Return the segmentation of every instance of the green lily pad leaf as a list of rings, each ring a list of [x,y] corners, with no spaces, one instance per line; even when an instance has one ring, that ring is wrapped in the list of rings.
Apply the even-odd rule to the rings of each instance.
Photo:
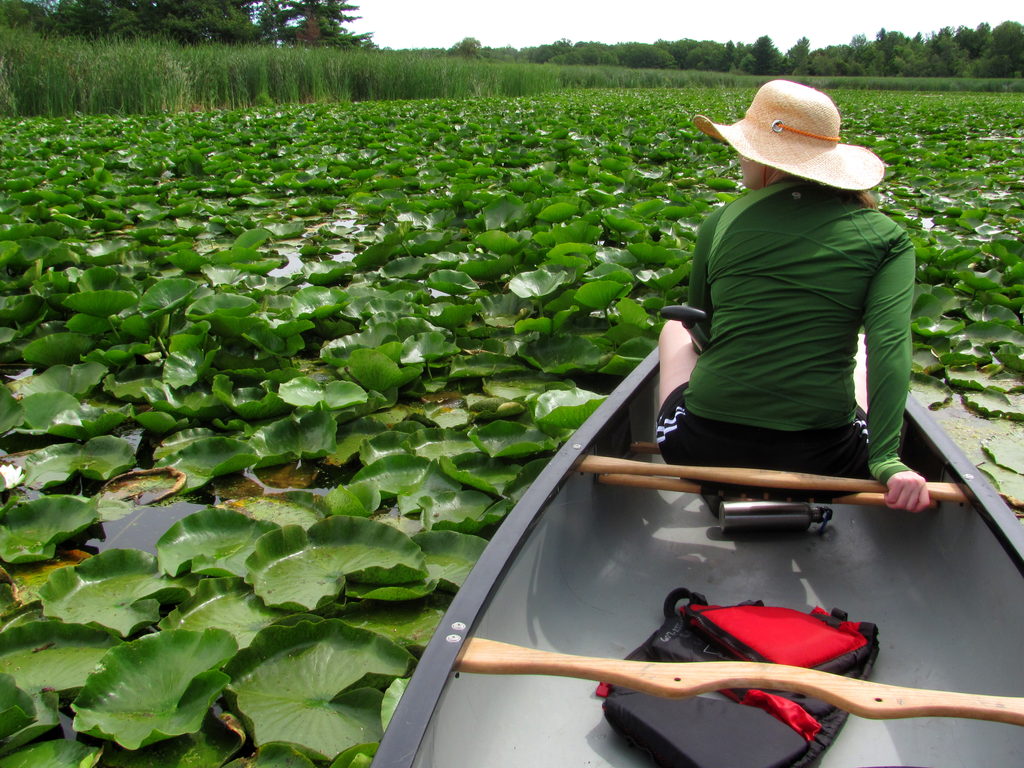
[[[289,614],[285,611],[267,607],[241,578],[208,578],[201,580],[193,596],[178,606],[159,623],[161,629],[181,629],[200,631],[210,628],[218,628],[228,632],[234,637],[239,648],[246,648],[260,630]]]
[[[431,579],[439,580],[439,588],[455,593],[461,587],[473,566],[482,554],[487,544],[487,540],[480,537],[451,530],[434,530],[418,533],[412,540],[420,546],[425,555],[427,568]]]
[[[48,495],[16,505],[4,515],[0,527],[0,559],[10,563],[21,563],[52,559],[57,545],[99,521],[96,500],[67,495]]]
[[[1008,395],[998,392],[988,391],[973,393],[965,393],[964,398],[965,404],[971,409],[983,415],[1017,421],[1024,421],[1024,403],[1021,396],[1016,396],[1012,399]]]
[[[25,460],[26,485],[43,488],[66,481],[77,472],[90,479],[106,480],[132,467],[135,463],[135,453],[132,444],[122,438],[107,435],[91,438],[85,444],[64,444],[47,447],[31,454]]]
[[[936,318],[923,316],[912,321],[911,326],[914,332],[921,336],[928,338],[935,337],[948,337],[961,332],[965,327],[965,321],[943,317]]]
[[[258,387],[246,387],[234,389],[230,378],[224,375],[216,375],[213,380],[211,391],[218,400],[226,405],[236,414],[249,421],[263,420],[277,417],[292,411],[292,406],[284,401],[277,393],[267,390],[266,383]]]
[[[558,290],[571,283],[573,279],[573,275],[567,271],[557,270],[540,269],[515,275],[509,282],[509,290],[517,296],[524,299],[537,298],[542,298],[552,295]]]
[[[550,223],[557,223],[562,222],[576,215],[577,211],[577,206],[567,202],[557,202],[547,206],[537,213],[537,219]]]
[[[268,466],[298,459],[306,459],[322,457],[331,454],[336,448],[337,423],[329,412],[319,407],[309,412],[284,418],[261,428],[254,433],[249,442],[250,449],[254,450],[259,457],[259,466]]]
[[[22,356],[27,362],[44,366],[65,365],[71,365],[79,363],[82,356],[94,347],[93,339],[83,334],[67,332],[57,332],[33,341],[26,345],[22,352]]]
[[[108,433],[127,419],[127,414],[122,411],[104,409],[79,402],[77,398],[64,392],[42,392],[25,397],[22,401],[24,412],[23,432],[46,433],[74,439],[83,440]]]
[[[367,600],[387,602],[405,602],[422,598],[434,592],[438,585],[437,581],[424,579],[420,581],[406,584],[388,585],[361,584],[349,581],[346,587],[346,597],[361,600]]]
[[[38,374],[14,381],[9,385],[12,391],[24,397],[45,392],[60,392],[76,396],[88,393],[101,382],[107,371],[107,367],[95,362],[89,362],[76,365],[59,365],[53,366]]]
[[[12,751],[54,728],[59,722],[57,694],[52,691],[26,692],[17,687],[12,676],[0,674],[0,752]]]
[[[497,496],[502,495],[507,485],[515,479],[521,469],[519,465],[507,460],[497,460],[481,454],[474,443],[474,451],[448,457],[442,457],[439,461],[439,465],[443,472],[463,485]]]
[[[372,688],[387,686],[394,679],[405,675],[412,660],[408,652],[380,635],[350,626],[338,620],[300,621],[291,626],[270,626],[260,632],[249,647],[239,652],[225,669],[231,677],[229,689],[233,706],[244,720],[257,746],[273,742],[296,743],[329,759],[352,746],[377,741],[382,733],[380,722],[381,692]]]
[[[469,436],[480,449],[493,458],[519,458],[558,449],[559,442],[535,428],[516,422],[497,420],[480,427],[476,427],[469,431]]]
[[[295,406],[315,406],[322,403],[329,409],[340,409],[367,402],[368,395],[362,388],[352,382],[342,381],[320,382],[308,377],[300,377],[281,384],[277,393],[283,401]]]
[[[424,579],[427,575],[423,553],[407,536],[386,525],[368,519],[343,516],[332,516],[311,526],[307,532],[298,526],[288,526],[268,533],[259,540],[255,551],[247,560],[248,574],[245,578],[267,605],[300,610],[313,610],[331,601],[340,594],[346,579],[374,584],[400,584]]]
[[[293,745],[282,743],[269,743],[261,746],[252,760],[245,763],[244,768],[317,768],[323,763],[315,763],[309,756],[309,750]],[[225,768],[243,768],[234,761]]]
[[[171,278],[160,280],[146,290],[140,298],[138,308],[140,313],[149,317],[156,317],[173,311],[183,306],[201,287],[199,283],[187,278]]]
[[[245,576],[245,561],[255,548],[256,541],[264,534],[279,527],[272,522],[255,520],[230,509],[208,507],[183,518],[170,527],[156,542],[158,560],[161,570],[171,576],[176,576],[187,568],[194,573],[218,576]]]
[[[11,429],[20,425],[24,419],[24,411],[20,402],[15,399],[8,389],[4,387],[0,387],[0,433],[5,433]]]
[[[299,499],[293,498],[286,494],[265,496],[251,496],[222,503],[222,507],[239,512],[255,520],[269,522],[277,526],[296,525],[307,528],[323,518],[326,510],[319,509]]]
[[[601,367],[604,353],[592,340],[579,336],[562,335],[554,337],[547,337],[529,343],[519,350],[519,355],[546,373],[565,374],[576,371],[591,372]]]
[[[126,637],[145,625],[155,623],[159,618],[160,604],[177,602],[187,597],[189,592],[158,572],[156,558],[140,550],[110,549],[77,565],[52,571],[47,581],[39,591],[46,617],[58,618],[68,623],[78,623],[106,627]]]
[[[368,744],[357,745],[339,754],[331,764],[329,768],[369,768],[379,746],[376,742]],[[386,722],[390,722],[390,716],[384,718],[384,713],[391,706],[387,699],[388,693],[385,691],[385,699],[382,703],[382,726],[386,729]],[[396,681],[391,686],[395,685],[400,681]]]
[[[1024,447],[1019,440],[1009,436],[1001,436],[985,441],[982,445],[985,454],[998,465],[1006,469],[1011,470],[1024,476]]]
[[[401,362],[406,365],[427,362],[434,362],[453,355],[459,352],[460,348],[449,341],[445,334],[438,331],[431,331],[411,336],[405,340],[402,347]]]
[[[37,621],[8,628],[0,634],[0,673],[11,675],[22,690],[37,691],[45,688],[64,693],[81,688],[96,665],[107,650],[121,642],[106,630],[54,621]]]
[[[605,400],[605,396],[576,388],[566,390],[554,390],[543,393],[537,397],[533,404],[533,415],[535,423],[547,433],[557,435],[579,428],[586,420]]]
[[[468,533],[474,533],[503,519],[506,511],[502,508],[494,508],[494,500],[486,494],[471,490],[448,492],[421,498],[420,502],[423,512],[423,524],[429,530],[444,530]]]
[[[74,311],[97,317],[105,318],[115,315],[137,304],[138,298],[134,293],[127,291],[108,289],[103,290],[87,291],[69,295],[63,300],[63,304]]]
[[[487,230],[505,230],[509,225],[521,222],[525,217],[528,211],[520,199],[512,195],[507,194],[495,200],[483,208],[484,222]]]
[[[5,674],[0,674],[0,740],[6,740],[14,734],[30,725],[34,722],[35,708],[31,697],[17,686],[13,677]]]
[[[631,285],[625,285],[620,282],[611,280],[599,280],[584,284],[576,291],[574,298],[577,303],[589,309],[600,310],[606,310],[616,301],[629,291]]]
[[[435,592],[421,600],[402,602],[353,601],[342,608],[338,617],[348,625],[372,631],[417,654],[426,646],[440,622],[451,600],[451,595]]]
[[[232,438],[222,437],[199,438],[160,459],[157,465],[172,467],[184,473],[187,478],[185,490],[193,490],[204,485],[215,477],[242,470],[255,464],[258,457],[249,444]]]
[[[223,630],[209,629],[201,633],[184,630],[165,630],[113,648],[104,656],[99,669],[90,676],[71,707],[75,711],[74,726],[78,732],[116,741],[125,748],[135,749],[169,738],[199,731],[210,707],[230,679],[219,667],[235,654],[237,647],[231,635]]]
[[[395,454],[385,456],[363,467],[353,478],[354,482],[368,485],[377,489],[382,496],[393,497],[420,486],[430,469],[432,462],[427,458],[405,454]]]
[[[384,698],[382,703],[381,720],[382,728],[386,730],[391,720],[400,700],[404,693],[407,687],[409,682],[407,678],[403,678],[394,680],[385,692]]]
[[[82,743],[63,739],[58,739],[37,743],[0,758],[0,768],[92,768],[98,764],[102,751],[100,747],[91,747]]]
[[[200,729],[196,732],[161,741],[135,750],[127,750],[111,743],[103,750],[103,768],[152,768],[159,766],[182,768],[201,768],[225,765],[244,743],[245,737],[240,724],[228,714],[218,717],[211,712],[207,714]]]
[[[452,296],[459,296],[472,293],[481,287],[467,274],[461,271],[446,269],[440,269],[433,272],[427,277],[426,284],[433,289]]]
[[[911,377],[915,397],[931,410],[937,410],[946,406],[952,402],[953,392],[944,382],[930,375],[914,372]]]
[[[324,498],[329,514],[336,515],[346,515],[360,517],[367,517],[371,515],[380,507],[381,497],[378,490],[366,484],[353,484],[348,486],[338,486],[327,493]]]
[[[215,293],[199,299],[189,306],[187,313],[190,319],[195,321],[233,318],[237,319],[246,318],[255,313],[258,304],[251,298],[237,294],[227,293]]]
[[[347,369],[360,385],[366,389],[384,393],[392,389],[398,389],[422,375],[423,365],[412,365],[401,367],[389,357],[376,349],[354,349],[349,357]]]

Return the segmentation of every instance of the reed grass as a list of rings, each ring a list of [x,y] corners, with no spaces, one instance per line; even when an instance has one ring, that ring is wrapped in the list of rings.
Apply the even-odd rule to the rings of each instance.
[[[466,59],[429,53],[261,46],[216,45],[185,47],[168,42],[146,40],[93,42],[64,38],[49,38],[0,27],[0,116],[62,116],[74,114],[139,114],[193,110],[207,110],[295,103],[466,97],[518,97],[568,89],[617,88],[754,87],[768,78],[733,74],[670,70],[635,70],[616,67],[562,66]],[[822,88],[873,88],[927,90],[1024,90],[1024,80],[966,81],[936,79],[918,80],[891,78],[795,78]]]

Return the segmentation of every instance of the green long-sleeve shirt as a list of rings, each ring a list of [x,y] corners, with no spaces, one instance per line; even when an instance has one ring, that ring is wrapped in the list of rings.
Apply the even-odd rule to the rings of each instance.
[[[863,326],[867,347],[869,415],[869,470],[881,482],[907,467],[898,458],[900,428],[908,390],[911,354],[909,320],[913,296],[915,253],[907,234],[884,214],[843,200],[830,190],[800,181],[780,183],[746,195],[712,213],[698,233],[690,282],[689,303],[708,312],[708,320],[694,330],[703,347],[687,393],[687,409],[706,418],[783,430],[829,428],[851,423],[857,413],[852,375],[858,334]]]

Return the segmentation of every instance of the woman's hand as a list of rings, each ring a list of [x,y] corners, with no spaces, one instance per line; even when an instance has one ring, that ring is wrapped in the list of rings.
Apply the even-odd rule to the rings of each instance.
[[[888,489],[883,499],[888,507],[896,509],[904,509],[913,512],[919,512],[930,505],[930,498],[925,479],[914,471],[902,471],[893,475],[886,484]]]

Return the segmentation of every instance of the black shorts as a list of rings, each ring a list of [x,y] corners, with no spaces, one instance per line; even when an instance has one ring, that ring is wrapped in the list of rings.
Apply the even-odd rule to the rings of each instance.
[[[720,421],[702,417],[685,410],[685,384],[673,391],[661,407],[657,421],[657,441],[664,460],[673,464],[741,467],[790,471],[844,477],[870,478],[868,467],[868,435],[865,415],[858,410],[858,418],[851,424],[835,428],[787,431]]]

